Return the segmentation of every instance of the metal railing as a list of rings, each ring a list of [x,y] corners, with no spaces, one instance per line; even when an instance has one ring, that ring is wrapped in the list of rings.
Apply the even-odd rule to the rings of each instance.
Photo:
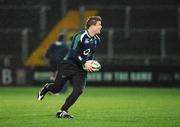
[[[159,60],[160,63],[163,63],[165,59],[170,59],[174,61],[178,60],[179,62],[180,60],[180,56],[176,55],[177,56],[168,55],[166,50],[166,41],[165,36],[166,38],[167,31],[177,31],[178,29],[178,34],[180,38],[180,8],[179,6],[169,6],[165,5],[167,6],[82,6],[79,8],[79,12],[81,17],[80,20],[81,24],[85,24],[83,22],[84,14],[85,10],[89,10],[96,9],[94,10],[108,9],[114,10],[112,9],[124,9],[125,16],[124,21],[124,27],[122,28],[109,28],[108,31],[108,39],[107,44],[108,42],[108,47],[107,54],[99,54],[97,55],[99,59],[103,59],[104,61],[111,62],[114,60],[112,59],[116,59],[120,61],[119,63],[123,63],[123,60],[139,60],[143,61],[143,64],[151,64],[151,61],[154,60]],[[159,33],[160,39],[160,55],[150,55],[148,56],[143,54],[138,56],[137,55],[129,54],[128,53],[125,55],[118,54],[114,54],[113,43],[113,34],[115,30],[120,30],[124,32],[125,37],[129,37],[132,31],[142,31],[140,32],[147,31],[155,31]],[[137,8],[141,9],[146,8],[152,8],[157,9],[161,8],[168,9],[168,8],[172,9],[176,8],[177,7],[177,18],[178,16],[177,25],[177,29],[172,28],[172,29],[167,28],[169,29],[164,28],[160,29],[146,29],[132,28],[130,27],[131,17],[131,12],[132,8]]]
[[[124,8],[125,10],[124,28],[113,28],[103,29],[103,31],[107,31],[107,49],[106,53],[102,54],[97,54],[97,59],[99,59],[108,63],[114,63],[114,60],[118,60],[116,61],[121,64],[125,63],[125,61],[133,60],[134,61],[140,61],[141,64],[151,64],[153,60],[154,61],[159,61],[159,63],[163,63],[166,59],[176,61],[180,61],[180,56],[176,55],[177,56],[168,55],[167,52],[166,39],[165,39],[167,31],[177,31],[174,29],[142,29],[136,28],[134,29],[130,28],[130,17],[131,7],[129,6],[115,6],[111,7],[105,6],[82,6],[80,9],[80,13],[81,17],[80,21],[82,22],[84,11],[87,9],[109,8]],[[127,54],[115,54],[114,51],[113,47],[114,47],[113,43],[114,39],[114,32],[119,30],[124,32],[126,37],[130,37],[132,31],[139,31],[143,32],[144,31],[155,31],[159,33],[160,41],[160,55],[148,55],[148,56],[143,54],[141,55],[128,54],[128,51]],[[0,29],[0,32],[17,32],[20,34],[21,38],[21,54],[20,54],[22,63],[26,58],[27,58],[30,52],[29,51],[29,34],[32,30],[29,28],[13,29],[9,28],[11,29]],[[32,8],[42,8],[39,10],[40,18],[40,23],[41,35],[46,29],[46,21],[47,19],[46,14],[46,10],[47,8],[43,6],[35,6]],[[11,57],[11,55],[1,54],[0,58],[5,62],[2,63],[7,65],[11,64],[11,59],[13,55],[13,53]],[[177,25],[178,34],[180,37],[180,8],[179,6],[177,10],[178,14],[178,18]],[[6,6],[1,7],[0,5],[0,8],[17,8],[13,6],[4,7]],[[67,30],[67,32],[69,31],[73,32],[72,28],[71,30]],[[168,7],[169,6],[164,6],[164,8]],[[26,9],[26,6],[22,7]],[[145,6],[148,7],[153,7],[151,6]],[[141,7],[142,8],[140,5],[139,8]],[[76,31],[78,30],[73,30]],[[1,42],[1,37],[0,40]]]
[[[19,6],[15,5],[15,6],[12,5],[0,6],[0,9],[5,10],[9,10],[13,11],[21,9],[28,10],[36,10],[37,12],[38,14],[39,12],[39,25],[40,23],[39,28],[40,32],[39,34],[40,38],[44,37],[47,32],[47,11],[48,11],[52,8],[47,5],[43,5],[43,4],[41,5],[37,5],[29,6],[27,5],[23,6]]]
[[[16,57],[13,55],[17,55],[21,58],[20,59],[22,62],[28,57],[29,53],[29,32],[32,32],[30,28],[23,28],[25,29],[20,28],[16,28],[12,29],[13,28],[10,28],[6,29],[0,29],[0,35],[1,33],[5,33],[7,34],[10,41],[12,42],[14,41],[16,43],[20,43],[21,47],[16,47],[21,49],[19,52],[21,53],[19,54],[10,53],[12,52],[10,51],[9,52],[8,56],[7,54],[0,54],[0,59],[4,60],[3,61],[3,65],[5,66],[8,66],[12,64],[11,60],[13,59],[11,58]],[[18,33],[21,38],[20,42],[17,40],[12,40],[12,39],[10,35],[10,33]],[[7,45],[6,42],[5,43],[3,39],[2,41],[0,37],[0,42],[4,42],[5,44],[2,43],[2,47],[4,45]],[[12,43],[12,46],[15,46],[15,48],[17,44]],[[8,49],[10,50],[11,50],[12,49]],[[0,36],[1,38],[1,34]]]

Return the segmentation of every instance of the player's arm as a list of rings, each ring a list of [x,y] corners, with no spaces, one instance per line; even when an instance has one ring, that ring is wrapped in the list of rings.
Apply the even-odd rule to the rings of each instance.
[[[71,58],[82,65],[84,65],[86,61],[87,60],[83,59],[84,58],[80,55],[79,54],[75,49],[71,49],[69,55],[70,59]]]

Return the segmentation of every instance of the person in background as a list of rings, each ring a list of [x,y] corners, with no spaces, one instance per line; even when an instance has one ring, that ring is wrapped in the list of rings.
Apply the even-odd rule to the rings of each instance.
[[[47,62],[49,67],[50,67],[51,71],[53,71],[53,75],[50,77],[51,78],[49,79],[54,81],[57,75],[58,69],[61,67],[59,66],[62,61],[64,57],[67,53],[69,48],[68,47],[65,41],[65,36],[64,34],[60,34],[57,41],[56,41],[50,45],[46,53],[45,54],[45,58]],[[66,84],[60,92],[63,93],[65,93],[66,92],[68,87],[68,83],[66,83]]]

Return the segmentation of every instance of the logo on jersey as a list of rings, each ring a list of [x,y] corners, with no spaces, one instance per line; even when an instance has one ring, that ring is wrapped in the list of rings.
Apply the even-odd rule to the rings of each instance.
[[[89,39],[85,39],[84,43],[87,44],[89,44]]]
[[[89,55],[90,51],[90,49],[87,49],[83,51],[84,56],[85,55]]]
[[[82,57],[80,56],[78,56],[78,58],[81,62],[82,61]]]

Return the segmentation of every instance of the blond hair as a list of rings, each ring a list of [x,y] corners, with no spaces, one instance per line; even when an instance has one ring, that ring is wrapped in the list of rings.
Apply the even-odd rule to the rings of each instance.
[[[87,30],[91,25],[95,25],[97,22],[98,21],[102,21],[102,18],[99,16],[91,16],[87,19],[86,24],[86,25]]]

